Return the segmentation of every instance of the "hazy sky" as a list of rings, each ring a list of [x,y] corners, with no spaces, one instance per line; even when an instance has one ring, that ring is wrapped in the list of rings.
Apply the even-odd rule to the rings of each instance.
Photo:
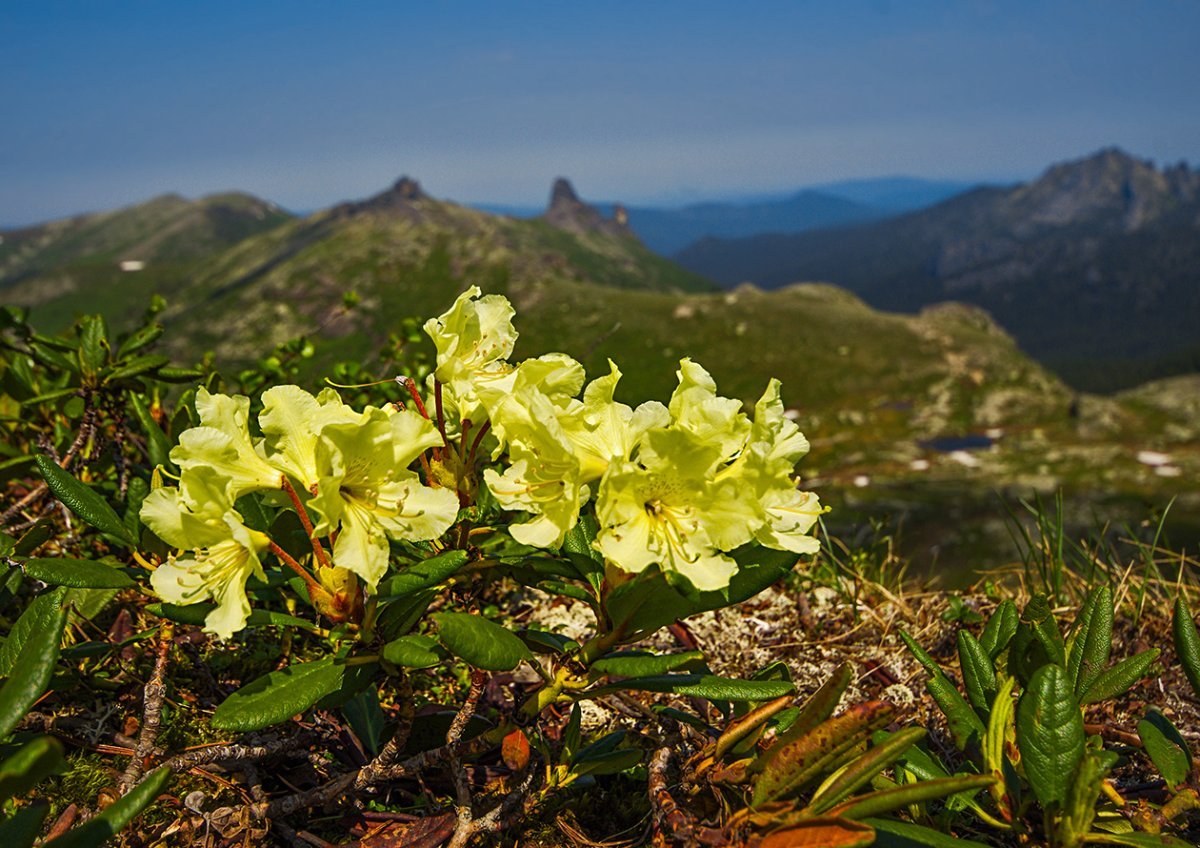
[[[1027,178],[1049,164],[1115,144],[1159,162],[1200,161],[1200,4],[1191,0],[1060,2],[595,2],[183,2],[10,2],[0,8],[0,223],[10,225],[133,202],[171,190],[193,196],[228,189],[244,189],[294,209],[309,209],[382,190],[401,174],[414,175],[433,195],[469,202],[542,203],[555,175],[568,175],[585,198],[674,203],[734,193],[784,190],[838,179],[899,174],[968,180]]]

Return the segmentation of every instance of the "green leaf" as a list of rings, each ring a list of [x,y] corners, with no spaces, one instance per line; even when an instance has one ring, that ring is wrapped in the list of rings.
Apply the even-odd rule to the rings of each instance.
[[[928,828],[921,825],[890,819],[864,818],[862,822],[875,828],[876,836],[873,848],[988,848],[983,843]]]
[[[107,381],[113,382],[134,377],[141,375],[165,365],[170,361],[168,357],[157,355],[148,355],[134,358],[122,363],[111,370],[106,376]]]
[[[893,734],[886,740],[853,759],[847,766],[834,774],[816,790],[806,809],[816,815],[823,814],[844,800],[894,763],[911,747],[926,735],[925,728],[914,727],[901,730]]]
[[[381,600],[406,596],[443,583],[466,565],[470,558],[466,551],[458,550],[449,550],[429,559],[408,565],[400,572],[384,579],[378,586],[377,592]]]
[[[146,610],[154,615],[179,623],[196,626],[203,626],[209,613],[215,609],[217,605],[210,603],[201,603],[184,605],[163,602],[146,604]],[[253,609],[247,619],[247,626],[270,626],[295,627],[314,632],[319,629],[317,625],[311,622],[291,615],[263,609]]]
[[[517,634],[534,653],[568,654],[580,650],[580,643],[561,634],[534,628],[527,628]]]
[[[368,687],[342,705],[342,712],[351,728],[363,746],[367,754],[373,758],[380,750],[385,719],[379,703],[377,691],[372,687]]]
[[[63,771],[66,765],[61,744],[53,737],[41,736],[26,744],[0,764],[0,803],[25,794],[44,778]]]
[[[445,662],[446,652],[433,637],[422,635],[410,634],[388,642],[381,651],[381,655],[384,660],[397,666],[420,669],[433,667]]]
[[[478,615],[446,612],[432,615],[438,629],[438,638],[451,653],[477,668],[493,671],[510,671],[524,660],[532,661],[533,656],[529,649],[517,636],[507,629]]]
[[[1192,770],[1192,759],[1188,745],[1174,726],[1158,708],[1151,707],[1146,716],[1136,727],[1148,755],[1173,791],[1186,781]]]
[[[164,329],[161,324],[154,323],[140,328],[136,331],[119,346],[117,356],[121,359],[138,350],[151,344],[163,335]]]
[[[787,574],[799,560],[798,555],[784,551],[777,551],[747,544],[730,555],[740,566],[725,589],[707,592],[685,592],[670,584],[667,577],[657,568],[650,568],[612,590],[605,599],[605,609],[610,620],[628,641],[650,633],[675,621],[703,612],[735,605],[761,592]]]
[[[990,776],[980,775],[953,777],[920,782],[874,792],[854,798],[830,810],[828,814],[855,820],[860,820],[880,815],[914,804],[919,804],[964,792],[976,791],[990,786],[995,780]]]
[[[623,748],[592,756],[580,758],[571,768],[571,772],[576,776],[590,775],[594,776],[619,773],[627,770],[639,764],[642,760],[643,755],[641,750],[636,748]]]
[[[1114,609],[1112,593],[1108,586],[1100,586],[1089,593],[1080,614],[1068,658],[1067,670],[1073,691],[1077,697],[1083,694],[1108,665],[1111,652]]]
[[[899,632],[901,639],[930,675],[925,687],[945,716],[957,749],[965,751],[979,744],[985,733],[983,721],[944,673],[938,664],[904,631]]]
[[[32,578],[52,585],[65,586],[76,588],[107,588],[118,589],[131,587],[137,584],[122,571],[115,567],[92,561],[67,558],[34,558],[26,561],[23,565],[26,575]]]
[[[985,626],[978,641],[993,661],[1007,648],[1017,629],[1019,615],[1016,606],[1012,600],[1006,599],[995,610]]]
[[[1046,808],[1060,807],[1064,802],[1083,756],[1086,741],[1082,713],[1074,698],[1067,672],[1056,663],[1040,667],[1034,674],[1018,705],[1016,722],[1017,742],[1027,779],[1038,801]]]
[[[1117,833],[1089,832],[1086,837],[1087,843],[1129,846],[1133,848],[1195,848],[1194,843],[1182,840],[1166,834],[1156,834],[1135,832]]]
[[[129,547],[136,547],[137,541],[115,512],[101,496],[62,468],[48,456],[38,455],[35,460],[48,486],[55,496],[77,516],[102,532],[122,542]]]
[[[49,540],[56,532],[53,522],[46,519],[40,519],[25,532],[14,545],[12,553],[17,556],[28,556],[45,542]]]
[[[1082,706],[1115,697],[1125,692],[1146,675],[1150,667],[1160,654],[1160,649],[1155,648],[1137,654],[1118,663],[1097,677],[1080,698],[1079,702]]]
[[[394,601],[381,603],[375,624],[375,630],[383,640],[394,639],[411,631],[422,619],[437,594],[435,590],[430,589],[404,596]]]
[[[195,369],[185,368],[163,367],[157,372],[156,377],[161,380],[172,383],[181,383],[199,380],[204,377],[203,372]]]
[[[66,615],[60,596],[55,605],[41,611],[32,622],[24,648],[15,659],[7,680],[0,692],[0,740],[8,737],[48,687],[58,659]]]
[[[1173,632],[1175,648],[1187,677],[1195,694],[1200,698],[1200,631],[1198,631],[1187,602],[1181,593],[1176,599],[1173,617]]]
[[[783,744],[774,744],[762,759],[765,761],[755,782],[752,805],[758,807],[766,803],[785,799],[798,793],[827,772],[835,770],[844,757],[867,739],[872,732],[889,724],[895,716],[895,709],[891,705],[877,701],[857,704],[838,716],[823,722],[808,732]]]
[[[48,802],[38,799],[28,806],[18,810],[12,817],[0,823],[0,844],[8,848],[33,848],[40,833],[49,808]]]
[[[798,714],[778,736],[766,756],[758,758],[750,768],[754,771],[759,771],[775,756],[789,745],[801,739],[832,716],[842,696],[854,677],[854,671],[849,663],[842,663],[835,670],[829,679],[816,690],[806,701]]]
[[[63,594],[59,591],[53,591],[41,595],[31,601],[13,626],[0,648],[0,678],[6,678],[11,675],[17,661],[25,652],[27,646],[36,646],[39,639],[44,638],[48,625],[43,619],[56,617],[60,614],[63,603]]]
[[[151,464],[155,466],[162,466],[173,473],[177,468],[170,459],[171,443],[151,413],[145,397],[136,391],[125,394],[142,431],[145,433],[148,458]]]
[[[230,695],[217,708],[212,718],[212,726],[224,730],[247,731],[256,730],[285,721],[293,716],[304,712],[323,698],[341,689],[346,666],[335,662],[332,656],[311,662],[294,664],[283,670],[272,672],[244,686]]]
[[[145,778],[137,787],[115,802],[94,818],[46,844],[43,848],[98,848],[119,832],[156,799],[172,776],[168,769],[160,768]]]
[[[662,675],[690,666],[696,666],[704,661],[703,653],[697,650],[671,654],[658,655],[643,651],[623,651],[611,653],[593,662],[590,667],[592,671],[613,677],[632,678]]]
[[[583,693],[585,697],[594,697],[614,692],[631,690],[670,693],[687,696],[701,697],[714,701],[752,702],[769,700],[793,693],[795,689],[791,682],[744,680],[699,674],[669,674],[656,676],[638,677],[590,689]]]
[[[957,644],[964,686],[971,704],[978,715],[987,715],[997,690],[997,681],[991,658],[981,644],[968,631],[960,630],[957,636]]]
[[[102,316],[98,315],[90,315],[80,319],[79,330],[80,337],[79,360],[83,375],[95,376],[108,360],[109,350],[107,327]]]
[[[20,406],[27,407],[50,403],[66,398],[79,395],[79,389],[73,386],[58,389],[40,394],[22,401]]]

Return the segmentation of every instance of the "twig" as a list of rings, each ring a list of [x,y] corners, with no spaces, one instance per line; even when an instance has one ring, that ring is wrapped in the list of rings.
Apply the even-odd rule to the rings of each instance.
[[[653,831],[667,836],[685,844],[695,844],[691,838],[692,826],[686,814],[679,807],[669,789],[668,773],[670,769],[673,751],[681,742],[677,732],[672,728],[651,758],[648,768],[648,789],[653,817]]]
[[[144,690],[143,716],[135,751],[120,782],[123,793],[137,783],[143,773],[147,759],[151,756],[160,726],[163,703],[166,692],[164,681],[165,671],[174,634],[173,622],[164,619],[161,624],[155,649],[155,658],[152,674]]]
[[[414,706],[411,681],[406,674],[400,673],[397,699],[400,710],[395,733],[375,758],[360,770],[355,781],[355,788],[360,789],[377,782],[387,768],[393,765],[402,754],[409,738],[414,718]]]
[[[463,848],[475,831],[473,812],[473,803],[468,778],[457,754],[452,752],[449,757],[448,764],[455,787],[456,799],[455,807],[457,823],[453,837],[448,844],[448,848]],[[452,721],[446,737],[447,746],[453,746],[460,741],[469,720],[474,713],[486,682],[486,671],[472,668],[470,688],[463,703]]]

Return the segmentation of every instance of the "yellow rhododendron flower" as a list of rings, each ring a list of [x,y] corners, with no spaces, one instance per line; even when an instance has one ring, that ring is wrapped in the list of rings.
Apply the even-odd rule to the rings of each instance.
[[[171,450],[170,458],[184,472],[196,467],[209,467],[231,479],[234,499],[248,492],[281,488],[282,471],[268,463],[253,443],[248,430],[249,412],[249,399],[243,396],[230,396],[210,393],[201,386],[197,391],[195,403],[201,425],[180,433],[179,444]]]
[[[388,538],[413,541],[434,539],[446,531],[457,517],[459,502],[456,493],[448,489],[426,487],[408,467],[424,450],[442,444],[441,436],[428,420],[406,410],[394,412],[369,406],[350,420],[329,421],[321,429],[315,445],[316,468],[319,474],[309,506],[322,517],[315,530],[322,535],[338,530],[333,552],[334,564],[358,574],[372,590],[387,570],[389,551]]]
[[[188,554],[173,556],[151,574],[151,585],[159,596],[171,603],[192,604],[212,599],[218,605],[205,619],[205,630],[224,640],[243,628],[251,610],[244,585],[251,574],[264,578],[259,556],[270,544],[265,535],[246,526],[232,505],[234,488],[232,480],[213,469],[200,466],[184,471],[179,488],[158,488],[146,497],[140,513],[142,520],[160,539]]]
[[[444,387],[446,403],[454,408],[460,418],[478,422],[483,419],[476,385],[504,377],[513,369],[506,359],[512,352],[517,336],[511,320],[515,312],[507,299],[499,295],[480,296],[482,291],[475,285],[459,296],[446,313],[425,323],[423,328],[437,348],[435,377]]]

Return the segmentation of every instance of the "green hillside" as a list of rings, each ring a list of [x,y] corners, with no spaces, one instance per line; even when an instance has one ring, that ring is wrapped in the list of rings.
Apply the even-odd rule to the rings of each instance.
[[[169,296],[185,286],[201,265],[228,248],[259,233],[269,232],[294,218],[273,204],[245,194],[229,193],[189,201],[177,195],[166,195],[117,211],[81,216],[5,233],[0,244],[0,294],[5,302],[34,307],[40,324],[50,330],[67,326],[79,313],[100,311],[119,324],[141,311],[153,293]]]

